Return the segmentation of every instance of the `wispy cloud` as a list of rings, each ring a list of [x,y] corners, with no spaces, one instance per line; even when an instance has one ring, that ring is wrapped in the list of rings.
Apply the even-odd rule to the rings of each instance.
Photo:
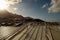
[[[47,2],[46,4],[45,4],[41,7],[44,8],[48,6]]]
[[[6,2],[9,2],[7,3],[12,5],[23,1],[21,0],[6,0]]]
[[[52,6],[48,8],[50,14],[50,12],[55,12],[55,13],[60,11],[60,0],[51,0],[51,4],[50,5]]]
[[[6,0],[6,2],[7,2],[9,6],[7,10],[10,11],[15,11],[19,8],[16,7],[13,7],[14,5],[20,3],[18,2],[22,2],[22,0]],[[11,5],[12,5],[12,6],[11,7]]]

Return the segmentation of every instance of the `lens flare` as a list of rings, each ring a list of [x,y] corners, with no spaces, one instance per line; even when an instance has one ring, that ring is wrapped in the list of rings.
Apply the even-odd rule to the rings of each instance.
[[[8,9],[8,7],[17,3],[19,3],[19,0],[0,0],[0,10]]]
[[[5,0],[0,0],[0,10],[6,9],[9,5],[8,4]]]

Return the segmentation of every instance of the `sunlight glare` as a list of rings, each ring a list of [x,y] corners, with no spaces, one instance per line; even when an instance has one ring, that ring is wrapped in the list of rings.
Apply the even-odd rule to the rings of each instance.
[[[5,9],[9,6],[5,0],[0,0],[0,10],[4,10]]]

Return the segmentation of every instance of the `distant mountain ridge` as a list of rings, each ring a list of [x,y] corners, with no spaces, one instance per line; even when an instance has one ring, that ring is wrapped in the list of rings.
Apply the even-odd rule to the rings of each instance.
[[[28,21],[29,20],[33,20],[35,18],[28,17],[24,17],[21,15],[14,14],[5,10],[4,11],[0,11],[0,18],[17,18],[24,19]],[[41,19],[41,21],[42,21],[42,20]]]
[[[10,18],[19,17],[23,17],[23,16],[11,13],[5,10],[4,11],[0,11],[0,17],[3,18]]]
[[[53,24],[56,25],[58,23],[52,22],[46,22],[40,19],[35,19],[31,17],[24,17],[21,15],[14,14],[5,10],[4,11],[0,11],[0,22],[14,22],[12,23],[19,22],[39,22],[45,24],[45,23],[49,24]]]

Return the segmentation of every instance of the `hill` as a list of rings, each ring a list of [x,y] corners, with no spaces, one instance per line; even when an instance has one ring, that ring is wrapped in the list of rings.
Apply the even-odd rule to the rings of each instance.
[[[43,25],[43,24],[47,23],[48,25],[52,25],[50,24],[54,25],[58,25],[58,23],[54,22],[46,22],[40,19],[36,19],[29,17],[24,17],[21,15],[14,14],[5,10],[4,11],[0,11],[0,24],[5,23],[4,25],[8,24],[8,23],[12,24],[11,23],[15,24],[16,23],[22,23],[33,22],[37,22]]]

